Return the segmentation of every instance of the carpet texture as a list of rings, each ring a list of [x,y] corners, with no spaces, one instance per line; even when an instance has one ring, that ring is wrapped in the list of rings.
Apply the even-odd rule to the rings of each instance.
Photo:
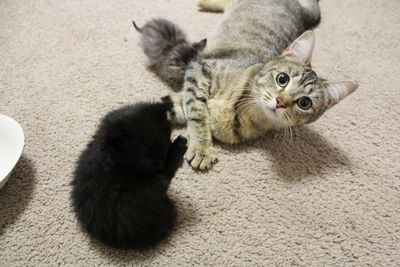
[[[154,17],[163,17],[175,21],[187,31],[190,40],[197,41],[206,36],[220,21],[222,14],[199,12],[194,0],[101,1],[1,0],[0,5],[0,113],[8,115],[20,122],[25,132],[26,143],[23,155],[7,185],[0,192],[0,266],[31,266],[54,265],[89,266],[93,265],[188,266],[400,266],[400,260],[400,121],[399,85],[400,81],[400,1],[346,0],[321,0],[322,23],[316,30],[316,47],[312,62],[318,73],[331,79],[352,79],[361,82],[358,91],[326,113],[320,120],[306,127],[297,128],[290,143],[281,133],[272,133],[259,140],[238,146],[217,145],[220,162],[208,173],[195,172],[185,163],[173,181],[170,192],[179,212],[177,230],[156,249],[140,253],[110,249],[89,238],[80,228],[71,210],[69,197],[71,176],[76,159],[97,127],[100,118],[112,109],[141,100],[157,99],[167,93],[168,89],[146,66],[146,59],[138,45],[139,36],[132,27],[132,18],[140,25]]]

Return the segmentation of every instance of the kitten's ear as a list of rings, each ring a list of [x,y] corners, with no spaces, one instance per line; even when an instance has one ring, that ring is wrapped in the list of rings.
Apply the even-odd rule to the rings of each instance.
[[[341,81],[339,82],[327,82],[328,102],[328,108],[332,107],[333,106],[346,97],[355,91],[358,87],[358,83],[347,81]]]
[[[204,39],[199,42],[197,42],[193,44],[194,48],[200,51],[201,51],[205,48],[207,43],[207,39]]]
[[[311,61],[311,59],[314,47],[315,40],[313,31],[306,31],[300,36],[287,48],[283,51],[282,55],[289,57],[294,57],[308,65],[310,65]]]
[[[161,102],[155,103],[154,105],[154,109],[157,110],[156,115],[159,112],[165,113],[173,108],[173,102],[170,96],[169,95],[161,98]]]

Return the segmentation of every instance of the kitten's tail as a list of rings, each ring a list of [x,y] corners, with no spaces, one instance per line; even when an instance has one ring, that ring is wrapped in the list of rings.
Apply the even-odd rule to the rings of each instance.
[[[132,20],[133,25],[136,30],[140,33],[142,33],[142,28],[139,28],[135,22],[136,21]]]
[[[321,15],[319,5],[319,0],[304,0],[300,2],[303,7],[304,13],[306,15],[305,22],[305,26],[307,30],[313,29],[315,27],[320,23],[321,19]]]

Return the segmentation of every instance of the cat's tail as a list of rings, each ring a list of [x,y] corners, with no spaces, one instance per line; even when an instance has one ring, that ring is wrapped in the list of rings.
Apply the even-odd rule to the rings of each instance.
[[[321,14],[319,6],[319,0],[299,0],[300,5],[304,8],[303,9],[305,16],[305,28],[308,30],[312,29],[318,25],[320,23],[321,19]]]
[[[228,7],[232,5],[233,1],[234,0],[197,0],[197,4],[202,10],[214,12],[224,12]]]
[[[134,21],[132,22],[135,29],[141,33],[141,45],[144,52],[155,69],[160,78],[168,83],[174,91],[179,91],[183,82],[185,72],[189,62],[195,58],[199,52],[205,48],[206,44],[206,40],[205,39],[197,43],[192,43],[188,42],[186,35],[180,27],[173,23],[165,19],[157,18],[149,21],[142,27],[138,27]]]

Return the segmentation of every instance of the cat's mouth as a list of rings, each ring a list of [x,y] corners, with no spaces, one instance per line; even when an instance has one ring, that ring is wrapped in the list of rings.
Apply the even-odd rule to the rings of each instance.
[[[270,119],[274,121],[279,121],[282,115],[282,110],[281,108],[277,108],[277,104],[276,100],[271,100],[266,102],[265,101],[264,109],[266,116]]]

